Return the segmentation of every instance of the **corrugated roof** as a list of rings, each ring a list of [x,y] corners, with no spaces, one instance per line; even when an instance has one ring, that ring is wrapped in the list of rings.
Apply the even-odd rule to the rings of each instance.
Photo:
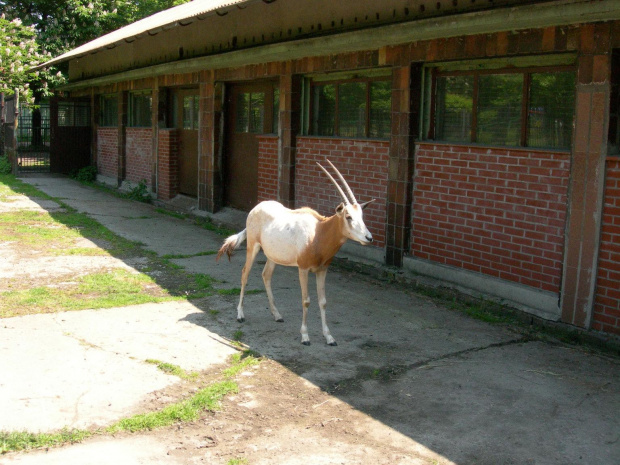
[[[153,34],[164,28],[179,25],[182,21],[209,14],[215,14],[220,10],[241,4],[250,2],[255,0],[193,0],[193,1],[165,10],[131,24],[86,43],[39,66],[45,67],[106,48],[110,48],[145,33]]]

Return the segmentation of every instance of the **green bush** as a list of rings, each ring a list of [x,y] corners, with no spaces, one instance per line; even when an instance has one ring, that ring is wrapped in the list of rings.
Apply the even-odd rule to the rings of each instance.
[[[8,157],[4,156],[0,158],[0,174],[11,174],[12,172],[12,167]]]
[[[88,183],[94,183],[96,180],[97,172],[97,168],[94,166],[88,166],[80,169],[71,176],[79,182]]]
[[[146,203],[150,203],[152,200],[151,194],[149,193],[147,185],[145,180],[142,180],[137,186],[133,188],[126,194],[123,196],[129,199],[138,201]]]

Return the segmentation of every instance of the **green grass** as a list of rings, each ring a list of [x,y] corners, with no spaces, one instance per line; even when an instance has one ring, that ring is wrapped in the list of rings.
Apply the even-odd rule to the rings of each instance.
[[[179,298],[170,295],[158,286],[152,278],[144,274],[132,273],[125,270],[118,269],[107,272],[89,274],[78,278],[66,286],[42,287],[0,292],[0,317],[6,317],[36,313],[46,313],[87,309],[107,308],[173,300]]]
[[[200,375],[196,372],[188,372],[179,366],[153,359],[147,359],[146,362],[147,363],[156,365],[158,369],[159,369],[165,373],[173,375],[183,379],[192,380],[196,379]]]
[[[220,295],[236,296],[240,295],[240,288],[232,288],[228,289],[220,289],[216,292]],[[249,295],[258,294],[265,292],[264,290],[259,289],[255,289],[253,290],[247,290],[245,291],[245,295]]]
[[[162,256],[162,258],[170,260],[171,259],[183,259],[196,257],[213,255],[217,254],[217,251],[202,251],[204,252],[200,252],[193,254],[167,254]]]
[[[155,211],[159,213],[179,219],[183,219],[187,218],[187,215],[185,214],[169,210],[162,208],[156,208]]]
[[[238,392],[238,386],[234,381],[226,380],[209,385],[201,390],[189,398],[181,402],[170,405],[159,411],[142,414],[121,420],[107,428],[106,432],[113,434],[122,431],[134,433],[140,431],[151,430],[168,426],[178,422],[190,422],[198,419],[204,410],[215,411],[220,408],[220,401],[225,395]]]
[[[249,463],[247,459],[245,458],[231,458],[227,463],[227,465],[248,465]]]
[[[31,198],[45,199],[50,200],[50,196],[40,191],[35,187],[20,180],[11,175],[0,175],[0,201],[10,201],[9,197],[21,195],[27,196]]]
[[[248,367],[256,365],[260,363],[259,355],[254,352],[250,350],[246,350],[232,355],[232,365],[223,371],[223,375],[228,378],[232,378],[236,377],[239,373],[247,369]]]
[[[49,433],[32,433],[24,431],[18,432],[12,432],[0,431],[0,455],[7,452],[42,448],[58,446],[65,444],[71,444],[83,441],[93,435],[93,433],[85,430],[71,429],[64,429],[59,432]]]

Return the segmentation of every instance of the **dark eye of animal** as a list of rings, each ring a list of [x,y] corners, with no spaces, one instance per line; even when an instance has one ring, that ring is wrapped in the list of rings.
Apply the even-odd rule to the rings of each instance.
[[[347,221],[351,221],[352,219],[352,217],[350,216],[346,216]]]

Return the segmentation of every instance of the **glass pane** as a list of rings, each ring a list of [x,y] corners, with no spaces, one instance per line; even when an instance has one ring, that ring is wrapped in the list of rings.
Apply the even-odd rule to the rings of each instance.
[[[151,113],[152,99],[150,94],[132,94],[131,99],[131,104],[130,125],[134,127],[147,127],[151,126]]]
[[[199,120],[199,98],[196,94],[194,97],[193,95],[193,114],[192,129],[198,130]]]
[[[183,101],[183,129],[193,129],[193,100],[194,100],[193,96],[184,96]]]
[[[313,115],[312,126],[312,134],[322,136],[331,136],[335,135],[335,85],[322,85],[313,87],[313,106],[312,111]]]
[[[250,93],[250,99],[249,132],[254,133],[264,133],[264,107],[265,95],[264,91],[259,93]]]
[[[477,134],[476,141],[485,144],[505,146],[520,146],[521,132],[521,118],[523,91],[523,74],[497,74],[495,75],[480,75],[479,80],[479,93],[477,113]]]
[[[370,82],[370,120],[369,137],[382,138],[389,138],[391,131],[391,83],[387,81]]]
[[[532,147],[565,148],[570,148],[572,139],[572,131],[575,85],[575,72],[559,72],[557,73],[537,73],[531,75],[530,88],[530,98],[528,112],[527,145]]]
[[[113,127],[117,126],[118,116],[118,98],[115,96],[102,96],[100,100],[100,126],[109,127]]]
[[[171,108],[169,112],[170,116],[170,122],[169,127],[173,128],[177,128],[178,126],[178,107],[179,103],[178,100],[178,96],[176,93],[172,93],[171,104]]]
[[[338,94],[338,135],[344,137],[366,137],[366,99],[367,83],[363,82],[353,82],[349,83],[344,83],[339,85]]]
[[[73,126],[74,117],[73,116],[73,102],[66,102],[64,103],[58,103],[58,126],[66,127],[67,126]]]
[[[250,97],[250,93],[240,93],[237,98],[236,107],[236,115],[235,132],[242,133],[249,132],[249,119]]]
[[[89,126],[90,112],[90,104],[86,103],[76,103],[74,110],[74,126],[79,127],[85,127]]]
[[[446,76],[437,78],[436,131],[436,139],[443,141],[460,142],[471,142],[471,134],[473,99],[473,89],[474,81],[473,76]]]
[[[274,91],[273,117],[273,132],[274,134],[278,134],[279,128],[279,96],[280,92],[279,88],[275,88]]]

